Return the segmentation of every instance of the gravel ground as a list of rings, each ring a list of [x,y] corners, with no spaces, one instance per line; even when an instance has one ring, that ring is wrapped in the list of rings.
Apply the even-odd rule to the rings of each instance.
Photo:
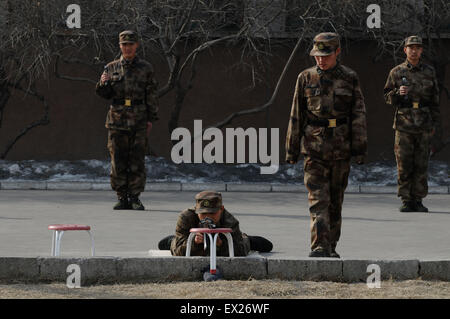
[[[247,281],[188,282],[164,283],[104,285],[90,286],[70,289],[63,283],[41,284],[16,284],[0,285],[0,299],[56,299],[111,299],[118,298],[125,299],[129,298],[136,299],[148,298],[153,299],[202,299],[207,298],[230,299],[257,299],[272,298],[277,299],[294,298],[336,298],[340,299],[367,298],[375,299],[394,298],[413,298],[450,299],[450,282],[413,280],[405,281],[383,281],[380,288],[370,288],[364,283],[308,282],[268,280],[251,280]]]

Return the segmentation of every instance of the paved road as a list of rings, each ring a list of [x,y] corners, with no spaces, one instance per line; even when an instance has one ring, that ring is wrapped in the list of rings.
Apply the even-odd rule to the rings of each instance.
[[[193,205],[195,192],[147,192],[141,197],[147,211],[117,211],[111,210],[116,198],[111,191],[48,191],[0,190],[0,256],[50,256],[51,233],[46,226],[55,223],[77,223],[90,225],[93,229],[97,256],[148,256],[148,250],[157,249],[158,240],[173,232],[178,214],[183,209]],[[395,195],[381,194],[346,194],[344,206],[342,235],[337,250],[343,258],[370,259],[450,259],[450,195],[429,195],[423,203],[430,208],[430,213],[398,213],[399,201]],[[274,242],[274,251],[264,256],[271,258],[305,258],[309,251],[309,218],[306,193],[259,193],[225,192],[223,198],[225,207],[240,220],[242,231],[252,235],[264,235]],[[62,256],[85,256],[89,254],[89,241],[86,232],[66,232],[62,242]]]

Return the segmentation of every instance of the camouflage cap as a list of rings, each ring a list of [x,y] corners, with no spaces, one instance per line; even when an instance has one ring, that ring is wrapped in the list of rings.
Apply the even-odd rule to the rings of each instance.
[[[195,195],[196,204],[195,207],[195,211],[197,214],[202,213],[214,213],[218,211],[221,207],[222,205],[222,196],[220,192],[212,191],[203,191]]]
[[[411,36],[405,39],[405,47],[411,45],[418,45],[422,46],[423,44],[422,42],[422,38],[418,36],[414,35],[415,36]]]
[[[321,33],[315,36],[313,42],[313,48],[310,52],[310,56],[327,56],[332,54],[336,49],[340,47],[339,34],[330,32],[324,32],[326,33]]]
[[[125,30],[127,31],[124,31],[119,34],[119,42],[120,44],[125,43],[133,43],[138,42],[138,38],[136,33],[135,32],[130,30]]]

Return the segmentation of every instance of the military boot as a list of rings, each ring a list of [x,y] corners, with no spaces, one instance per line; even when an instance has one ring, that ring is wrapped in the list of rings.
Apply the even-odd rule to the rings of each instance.
[[[335,249],[332,249],[330,253],[330,257],[333,258],[340,258],[340,256],[336,251]]]
[[[272,242],[271,242],[265,238],[260,236],[248,236],[248,237],[250,241],[250,249],[255,251],[262,252],[269,252],[272,250],[273,246]]]
[[[314,250],[309,253],[309,257],[330,257],[330,255],[329,251],[321,248]]]
[[[403,201],[403,203],[401,207],[399,209],[400,212],[415,212],[416,210],[416,206],[414,201]]]
[[[428,212],[428,208],[424,206],[421,200],[417,200],[415,204],[416,208],[416,210],[414,211],[421,212]]]
[[[170,250],[172,240],[176,237],[174,235],[170,235],[159,241],[158,246],[159,250]]]
[[[144,210],[145,208],[139,199],[139,197],[134,195],[131,195],[129,199],[130,203],[130,205],[131,209],[136,210]]]
[[[129,208],[129,205],[127,197],[118,196],[118,202],[114,205],[113,209],[116,210],[125,210]]]

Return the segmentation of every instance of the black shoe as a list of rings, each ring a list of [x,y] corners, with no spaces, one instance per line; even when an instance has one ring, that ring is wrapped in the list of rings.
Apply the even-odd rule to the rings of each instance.
[[[119,198],[118,202],[114,205],[113,209],[116,210],[125,210],[129,208],[129,204],[127,199],[125,198]]]
[[[328,251],[321,249],[316,249],[318,250],[314,250],[309,253],[309,257],[330,257],[330,253]]]
[[[169,235],[161,240],[158,244],[159,251],[160,250],[170,250],[171,244],[172,241],[175,236],[173,235]]]
[[[263,237],[259,236],[248,236],[248,237],[250,241],[250,249],[255,251],[264,252],[269,252],[272,250],[273,246],[273,245],[270,241]]]
[[[411,201],[403,201],[403,203],[401,207],[399,209],[400,212],[414,212],[416,211],[416,207],[415,202]]]
[[[419,201],[416,201],[415,206],[416,210],[414,211],[421,212],[428,212],[428,208],[424,206],[421,200],[417,200]]]
[[[331,258],[340,258],[340,255],[334,250],[336,249],[332,249],[330,255]]]
[[[130,196],[130,200],[129,198],[130,204],[130,208],[134,210],[144,210],[145,208],[137,196]]]

